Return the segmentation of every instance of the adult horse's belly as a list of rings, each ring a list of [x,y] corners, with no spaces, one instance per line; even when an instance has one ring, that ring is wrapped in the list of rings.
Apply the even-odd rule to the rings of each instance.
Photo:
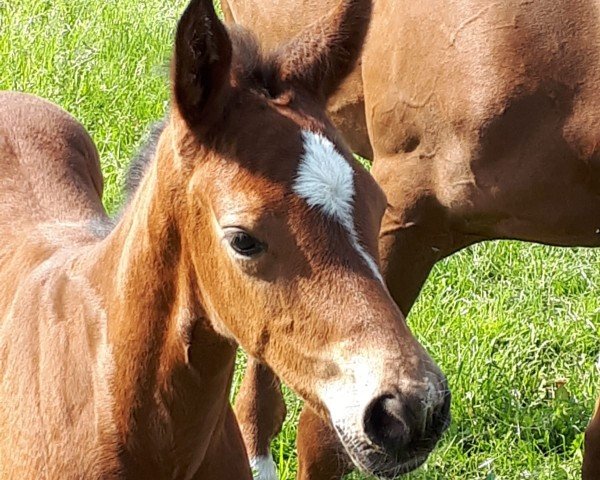
[[[395,203],[406,209],[426,198],[440,205],[458,231],[490,238],[507,237],[561,244],[599,245],[600,241],[600,163],[597,146],[600,140],[600,50],[597,1],[520,2],[516,0],[503,2],[440,0],[422,2],[376,1],[370,36],[364,51],[362,73],[368,125],[376,161],[375,174]]]

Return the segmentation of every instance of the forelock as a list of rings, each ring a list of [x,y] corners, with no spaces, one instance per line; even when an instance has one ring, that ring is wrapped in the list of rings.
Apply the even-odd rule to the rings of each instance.
[[[232,75],[236,82],[250,88],[256,88],[267,91],[270,94],[273,86],[273,81],[276,70],[273,64],[272,57],[264,54],[255,35],[247,29],[238,25],[228,25],[228,31],[232,44],[233,51],[232,66]]]

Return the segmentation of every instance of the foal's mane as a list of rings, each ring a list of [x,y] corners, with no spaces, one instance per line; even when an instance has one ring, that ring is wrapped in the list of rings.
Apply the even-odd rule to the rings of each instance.
[[[129,204],[133,196],[137,190],[140,184],[148,166],[155,157],[158,141],[166,125],[166,117],[161,120],[154,123],[149,127],[149,130],[144,139],[141,146],[131,162],[128,169],[124,183],[125,206]]]

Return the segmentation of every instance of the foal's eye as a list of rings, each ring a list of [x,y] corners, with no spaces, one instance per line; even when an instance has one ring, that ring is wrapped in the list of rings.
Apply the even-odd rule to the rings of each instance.
[[[247,233],[239,230],[233,232],[227,236],[227,238],[232,249],[239,254],[246,257],[252,257],[257,255],[266,250],[266,245],[261,242]]]

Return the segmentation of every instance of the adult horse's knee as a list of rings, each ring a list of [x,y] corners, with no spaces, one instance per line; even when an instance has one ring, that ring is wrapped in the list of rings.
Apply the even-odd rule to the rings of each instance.
[[[246,371],[235,404],[235,411],[246,447],[249,458],[257,479],[269,479],[276,478],[276,468],[270,453],[270,444],[273,439],[281,430],[286,414],[286,408],[281,389],[280,381],[267,366],[250,357],[247,366]]]

